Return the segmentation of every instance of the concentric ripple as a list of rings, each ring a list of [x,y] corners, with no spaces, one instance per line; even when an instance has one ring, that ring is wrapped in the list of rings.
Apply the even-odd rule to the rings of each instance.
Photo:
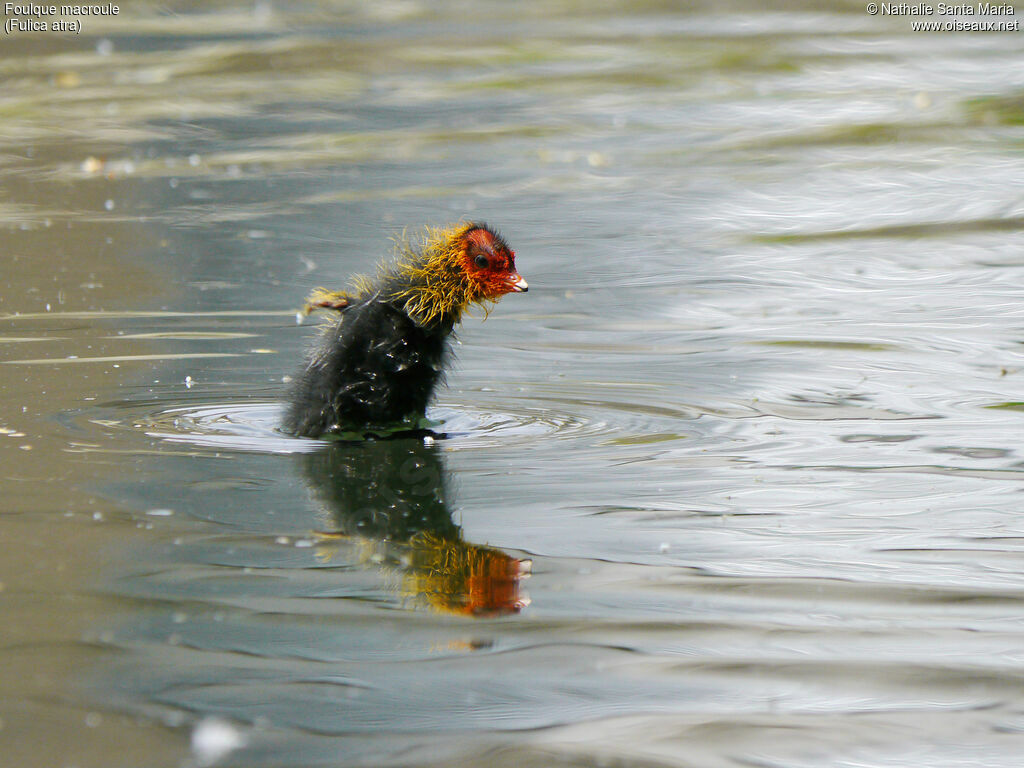
[[[817,422],[877,420],[898,422],[925,418],[922,414],[908,413],[848,401],[812,403],[718,399],[700,404],[661,399],[658,388],[641,392],[624,385],[597,394],[591,385],[568,384],[533,388],[528,396],[506,392],[483,399],[478,392],[464,392],[463,402],[446,402],[430,408],[423,424],[424,436],[443,441],[449,451],[499,447],[518,451],[547,438],[550,450],[565,451],[565,441],[572,441],[574,450],[612,446],[629,447],[648,456],[681,441],[690,442],[699,435],[706,443],[716,434],[727,439],[734,451],[737,438],[749,445],[759,443],[761,428],[750,425],[751,420],[790,422]],[[210,448],[266,453],[306,453],[319,450],[327,441],[292,437],[279,431],[282,401],[250,401],[176,405],[138,414],[129,421],[152,438]],[[494,404],[490,409],[477,403]]]
[[[206,447],[270,453],[307,453],[320,449],[327,441],[287,436],[277,429],[283,405],[279,402],[213,404],[200,407],[174,407],[135,420],[136,427],[144,429],[147,435],[172,442],[184,442]],[[595,431],[595,425],[572,415],[536,408],[529,408],[513,412],[487,411],[465,407],[442,406],[430,409],[425,427],[427,437],[449,441],[452,449],[527,442],[546,436],[577,435]]]

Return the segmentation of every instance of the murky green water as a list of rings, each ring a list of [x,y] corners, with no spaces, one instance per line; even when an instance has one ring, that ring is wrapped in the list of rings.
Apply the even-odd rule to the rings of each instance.
[[[81,36],[14,34],[0,42],[0,264],[0,765],[9,766],[906,766],[1018,766],[1024,745],[1024,295],[1024,40],[1019,33],[911,33],[909,18],[869,17],[857,3],[836,10],[624,4],[355,3],[139,5],[84,22]],[[457,363],[431,414],[446,438],[337,445],[287,438],[274,431],[284,384],[314,330],[293,317],[307,290],[372,268],[403,228],[483,218],[504,232],[532,289],[463,324]]]

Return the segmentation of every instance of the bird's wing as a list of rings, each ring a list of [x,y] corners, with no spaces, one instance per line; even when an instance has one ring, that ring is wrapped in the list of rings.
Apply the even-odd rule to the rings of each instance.
[[[323,309],[341,312],[351,305],[353,298],[343,291],[331,291],[321,286],[313,290],[307,298],[302,310],[304,315],[308,315],[319,309]]]

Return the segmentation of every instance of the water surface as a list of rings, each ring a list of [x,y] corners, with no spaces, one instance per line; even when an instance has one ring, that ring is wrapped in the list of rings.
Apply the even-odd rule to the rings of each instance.
[[[8,765],[161,766],[1017,766],[1024,743],[1022,540],[1024,373],[1023,49],[1019,33],[911,33],[908,18],[868,17],[859,4],[820,9],[601,4],[312,3],[297,5],[134,6],[115,19],[90,19],[79,37],[17,35],[2,46],[0,348],[2,687],[0,741]],[[404,229],[476,217],[501,227],[532,290],[462,324],[454,369],[430,413],[434,434],[358,444],[292,439],[275,431],[284,388],[315,328],[294,320],[307,290],[371,270]]]

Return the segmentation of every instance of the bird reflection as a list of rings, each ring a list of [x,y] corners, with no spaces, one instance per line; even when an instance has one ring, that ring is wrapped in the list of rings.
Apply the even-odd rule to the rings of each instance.
[[[346,546],[355,545],[358,561],[376,565],[397,577],[397,589],[404,599],[442,612],[484,616],[519,612],[529,601],[520,592],[520,580],[529,574],[530,561],[517,559],[497,549],[465,542],[461,530],[450,517],[446,477],[438,446],[412,437],[330,444],[325,450],[301,456],[303,473],[313,493],[322,504],[330,522],[319,534],[318,554],[322,560],[331,560]]]

